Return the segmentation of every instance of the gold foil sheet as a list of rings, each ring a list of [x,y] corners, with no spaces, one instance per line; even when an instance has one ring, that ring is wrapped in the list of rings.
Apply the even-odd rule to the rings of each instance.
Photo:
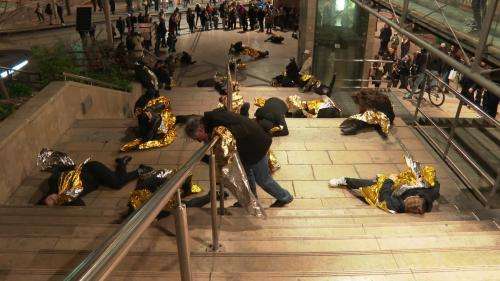
[[[379,111],[368,110],[361,114],[359,114],[353,115],[348,118],[352,119],[356,119],[373,125],[379,125],[384,133],[387,134],[389,133],[390,124],[390,120],[388,118],[384,113]]]
[[[152,194],[148,189],[139,189],[132,191],[129,198],[129,205],[135,210],[139,209],[139,208],[151,198]]]
[[[308,74],[304,74],[300,76],[300,80],[303,82],[309,81],[313,76],[314,75]]]
[[[268,163],[271,173],[273,173],[280,169],[281,167],[277,158],[273,152],[270,149],[268,153],[269,155],[269,159]]]
[[[193,194],[201,193],[203,190],[203,189],[200,185],[194,184],[192,184],[190,189],[190,193]]]
[[[81,174],[83,166],[87,163],[89,158],[72,170],[62,173],[59,179],[58,186],[58,199],[55,205],[61,205],[72,201],[76,199],[82,193],[84,188],[83,183],[81,179]]]
[[[379,201],[379,194],[381,189],[382,189],[384,181],[388,178],[387,177],[383,175],[382,175],[377,178],[377,180],[376,184],[372,185],[372,186],[360,188],[360,191],[364,198],[367,203],[373,206],[375,206],[385,211],[393,213],[394,211],[388,209],[387,207],[387,203],[384,201]]]
[[[222,126],[214,128],[214,134],[222,138],[217,143],[214,148],[221,177],[219,183],[229,190],[238,200],[238,201],[247,212],[252,215],[257,217],[264,218],[266,217],[264,210],[250,189],[250,186],[243,166],[238,156],[237,150],[236,141],[230,131],[226,128]]]
[[[308,118],[316,118],[318,114],[320,109],[329,108],[338,108],[336,104],[329,98],[325,96],[321,99],[310,100],[308,101],[303,101],[302,98],[297,95],[293,95],[288,97],[286,101],[289,109],[289,111],[293,111],[302,110],[303,114]]]
[[[377,178],[377,183],[371,186],[362,188],[360,189],[361,193],[365,199],[369,204],[380,208],[384,210],[390,212],[394,212],[387,208],[386,202],[379,202],[379,194],[385,180],[389,178],[394,182],[392,189],[394,195],[399,196],[403,194],[406,191],[413,188],[423,188],[426,186],[423,186],[417,181],[415,172],[411,168],[407,168],[407,169],[398,174],[395,174],[388,177],[385,175],[379,175]],[[436,174],[435,168],[430,166],[424,166],[420,172],[424,181],[430,189],[435,186]]]
[[[254,98],[254,105],[258,107],[263,107],[265,105],[266,99],[261,97],[258,97]]]
[[[235,113],[239,114],[242,106],[243,106],[244,102],[243,98],[239,92],[238,91],[234,91],[232,95],[232,112]],[[227,103],[227,96],[221,96],[221,101],[218,106],[219,107],[225,107]]]
[[[244,47],[244,49],[241,53],[241,55],[247,55],[253,58],[253,59],[257,59],[261,58],[261,54],[262,52],[253,48],[249,47]]]
[[[159,96],[161,97],[155,98],[149,101],[145,107],[145,109],[150,108],[148,107],[153,107],[157,105],[162,104],[164,105],[165,109],[169,109],[171,104],[169,98],[164,96]]]
[[[120,151],[125,152],[138,149],[138,150],[142,150],[163,147],[167,146],[174,142],[176,137],[175,124],[176,119],[170,110],[166,109],[161,112],[162,123],[159,129],[161,136],[159,139],[144,142],[140,139],[136,139],[131,141],[127,143],[121,147]]]

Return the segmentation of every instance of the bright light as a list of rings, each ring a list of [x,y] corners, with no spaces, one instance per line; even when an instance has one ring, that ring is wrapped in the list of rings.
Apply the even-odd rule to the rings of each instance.
[[[344,0],[336,0],[335,3],[335,7],[336,11],[343,11],[345,8],[346,1]]]
[[[0,78],[6,78],[8,75],[13,74],[14,74],[14,72],[21,69],[28,64],[28,60],[25,60],[11,68],[13,69],[12,70],[8,70],[1,73],[0,74]]]

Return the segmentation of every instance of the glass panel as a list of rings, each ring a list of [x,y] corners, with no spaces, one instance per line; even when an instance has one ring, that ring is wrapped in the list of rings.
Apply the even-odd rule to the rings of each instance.
[[[342,61],[336,61],[336,59],[359,59],[365,57],[365,48],[368,25],[368,13],[360,8],[356,6],[354,2],[347,0],[318,0],[314,52],[314,73],[320,80],[327,84],[331,82],[334,72],[338,75],[334,86],[339,87],[348,85],[359,85],[359,82],[354,84],[341,79],[362,79],[363,63],[354,63]]]

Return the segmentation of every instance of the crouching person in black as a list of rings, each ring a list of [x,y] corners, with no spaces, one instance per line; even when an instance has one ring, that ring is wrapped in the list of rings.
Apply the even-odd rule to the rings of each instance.
[[[353,96],[354,102],[358,105],[359,113],[351,116],[343,122],[340,126],[342,134],[347,135],[354,135],[363,129],[373,127],[379,132],[381,136],[385,138],[389,132],[389,128],[393,123],[395,116],[392,105],[389,99],[386,95],[380,93],[375,89],[364,89]]]
[[[49,206],[84,206],[83,196],[96,190],[101,186],[105,186],[114,189],[120,189],[129,182],[138,178],[140,174],[145,172],[145,166],[141,166],[137,169],[128,173],[126,167],[132,158],[128,156],[116,159],[116,168],[114,172],[101,163],[96,161],[88,161],[89,159],[76,166],[69,156],[64,153],[46,149],[42,149],[37,158],[37,165],[44,171],[51,172],[52,174],[48,181],[49,186],[49,190],[39,203]]]
[[[273,97],[266,100],[264,106],[257,109],[255,114],[256,120],[259,124],[266,132],[270,132],[274,137],[281,136],[287,136],[289,133],[286,122],[285,117],[288,111],[288,107],[286,103],[280,99],[275,97]]]
[[[285,73],[281,75],[279,75],[273,78],[271,82],[271,85],[277,87],[295,87],[297,86],[300,79],[299,68],[295,60],[295,58],[291,58],[285,69]]]

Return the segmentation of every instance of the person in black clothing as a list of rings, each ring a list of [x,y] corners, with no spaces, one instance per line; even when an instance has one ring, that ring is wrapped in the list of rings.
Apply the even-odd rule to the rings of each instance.
[[[432,210],[433,202],[439,198],[439,194],[440,186],[438,181],[436,181],[433,187],[410,188],[406,190],[393,190],[394,181],[388,178],[383,181],[382,187],[378,194],[378,202],[386,202],[386,206],[389,211],[397,213],[408,213],[423,214]],[[345,178],[334,179],[330,180],[330,187],[346,186],[352,194],[366,201],[364,197],[360,192],[360,188],[367,188],[378,183],[376,180],[357,179],[343,177]],[[404,187],[399,188],[403,189]]]
[[[391,102],[387,96],[379,93],[377,89],[363,89],[352,97],[354,101],[358,106],[359,110],[359,114],[354,115],[342,122],[340,126],[342,134],[347,135],[354,135],[363,129],[373,127],[379,132],[382,137],[386,138],[387,136],[390,125],[393,124],[395,117],[394,111]],[[378,118],[371,118],[375,115]]]
[[[176,51],[175,44],[176,46],[177,39],[175,33],[171,32],[169,32],[167,40],[168,52],[175,53]]]
[[[284,37],[275,35],[270,36],[267,40],[266,38],[265,42],[269,42],[277,44],[282,44],[283,40],[284,42]]]
[[[115,14],[116,6],[115,0],[109,0],[110,10],[113,16]]]
[[[264,32],[264,27],[265,11],[261,8],[259,8],[256,15],[259,23],[259,30],[260,32]]]
[[[138,109],[139,111],[141,110],[145,107],[150,100],[154,99],[159,97],[159,91],[158,91],[153,88],[147,88],[144,94],[141,95],[136,102],[134,106],[134,112],[137,116],[139,114]]]
[[[190,32],[193,33],[195,32],[195,15],[191,9],[192,8],[188,8],[186,14],[186,18],[189,28]]]
[[[251,3],[248,10],[248,15],[250,26],[250,30],[254,31],[255,27],[257,21],[256,19],[257,13],[255,5],[252,3]]]
[[[52,25],[53,15],[53,11],[52,7],[50,3],[47,3],[44,10],[45,14],[49,17],[49,24]]]
[[[299,72],[300,70],[296,62],[295,58],[291,58],[289,63],[288,63],[286,67],[285,74],[283,75],[279,75],[273,78],[271,85],[275,86],[288,87],[293,87],[297,86],[298,81],[299,83],[300,76]]]
[[[63,205],[84,206],[83,196],[96,190],[101,186],[105,186],[114,189],[120,189],[129,182],[137,178],[141,174],[148,170],[142,165],[137,169],[131,172],[127,172],[126,168],[127,164],[131,161],[132,157],[126,156],[116,159],[116,168],[114,172],[101,163],[96,161],[89,161],[76,166],[73,162],[66,154],[46,149],[42,149],[38,157],[38,165],[44,171],[52,172],[52,176],[48,179],[49,189],[45,196],[40,201],[40,203],[48,206]],[[55,158],[65,158],[70,161],[60,160]]]
[[[57,3],[56,6],[56,10],[59,18],[61,22],[61,25],[65,25],[64,19],[63,16],[63,8],[61,3]]]
[[[196,16],[195,27],[197,26],[198,22],[199,18],[200,19],[202,15],[202,9],[199,4],[196,4],[195,9]]]
[[[386,23],[382,29],[381,29],[379,37],[380,39],[380,46],[378,54],[380,55],[384,55],[387,52],[388,48],[388,43],[389,43],[392,36],[392,31],[389,25],[387,24]]]
[[[212,111],[205,112],[203,117],[200,116],[191,118],[187,121],[185,128],[187,136],[200,142],[208,142],[212,137],[213,132],[216,127],[222,126],[228,129],[236,140],[238,153],[247,175],[251,190],[256,196],[256,183],[268,193],[277,199],[271,206],[274,207],[281,207],[286,205],[293,201],[293,197],[288,191],[284,189],[272,178],[268,162],[268,152],[272,142],[272,138],[270,134],[266,133],[257,123],[245,117],[226,111]]]
[[[285,119],[285,115],[286,115],[288,111],[288,107],[286,103],[282,100],[273,96],[272,98],[267,99],[263,107],[256,109],[255,116],[256,120],[259,124],[266,132],[270,132],[274,137],[281,136],[285,136],[289,135],[289,133]]]
[[[469,100],[473,102],[474,98],[473,92],[474,93],[477,87],[474,81],[465,75],[464,74],[459,82],[459,83],[461,87],[461,94],[467,98]]]
[[[160,89],[164,87],[167,90],[171,90],[171,83],[170,74],[167,67],[163,61],[158,61],[155,65],[154,71],[158,79]]]
[[[125,32],[125,23],[121,16],[119,17],[115,24],[116,28],[118,31],[120,35],[120,41],[122,41],[123,40],[123,36]]]
[[[402,59],[398,61],[398,65],[397,65],[399,76],[400,84],[399,88],[402,89],[407,89],[408,85],[408,80],[410,73],[410,67],[409,56],[407,55],[402,58]]]

